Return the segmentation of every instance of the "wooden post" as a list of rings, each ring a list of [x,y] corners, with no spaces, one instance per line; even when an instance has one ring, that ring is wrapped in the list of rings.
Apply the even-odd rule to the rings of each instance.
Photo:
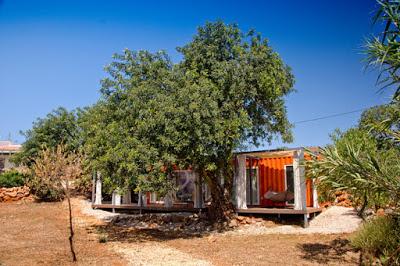
[[[130,204],[132,203],[131,198],[131,189],[130,191],[129,187],[123,196],[122,199],[122,203],[125,204]]]
[[[97,172],[96,187],[96,193],[95,200],[95,204],[99,204],[98,205],[102,204],[102,190],[101,173],[99,172]]]
[[[294,209],[297,210],[306,210],[306,188],[305,175],[304,166],[302,165],[304,157],[304,153],[303,150],[296,150],[298,151],[294,151],[293,160],[294,182],[294,202],[295,204]]]
[[[246,198],[246,155],[242,154],[238,155],[237,154],[238,165],[237,170],[235,174],[236,176],[235,180],[236,180],[235,184],[236,188],[236,204],[235,204],[237,209],[247,209]]]
[[[141,192],[140,190],[139,192],[139,197],[138,202],[139,206],[143,207],[147,206],[147,200],[146,193]]]
[[[112,205],[121,205],[121,194],[115,191],[112,194]]]
[[[173,207],[173,199],[172,194],[173,193],[169,192],[165,195],[164,200],[164,207],[169,208]]]
[[[309,227],[309,222],[308,221],[309,215],[308,214],[304,214],[304,218],[303,227],[305,228]]]

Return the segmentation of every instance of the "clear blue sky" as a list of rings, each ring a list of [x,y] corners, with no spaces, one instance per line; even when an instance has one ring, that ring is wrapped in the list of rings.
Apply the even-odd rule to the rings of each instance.
[[[102,68],[111,61],[112,54],[127,48],[135,50],[142,49],[153,51],[165,49],[175,62],[179,61],[180,57],[175,48],[188,42],[196,31],[196,27],[206,22],[221,19],[227,23],[237,22],[244,31],[253,28],[269,39],[272,46],[293,70],[296,80],[295,88],[297,92],[290,95],[287,99],[289,119],[293,122],[349,111],[387,102],[390,97],[378,93],[375,85],[376,73],[364,71],[361,50],[363,42],[374,30],[371,21],[375,4],[374,0],[300,1],[159,1],[40,1],[0,0],[0,100],[1,108],[0,139],[11,138],[21,143],[24,139],[18,131],[28,129],[37,117],[42,117],[60,105],[69,109],[86,106],[95,103],[99,96],[99,80],[106,76]],[[335,128],[345,129],[357,124],[359,113],[354,114],[297,125],[294,131],[295,141],[290,146],[323,145],[330,142],[329,135]],[[270,148],[284,145],[276,140]]]

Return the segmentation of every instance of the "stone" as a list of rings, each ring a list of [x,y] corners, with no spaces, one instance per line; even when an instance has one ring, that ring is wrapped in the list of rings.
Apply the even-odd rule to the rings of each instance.
[[[237,216],[236,219],[240,222],[241,222],[247,218],[243,216]]]
[[[211,243],[216,242],[217,239],[213,236],[209,236],[207,239],[208,242]]]
[[[239,226],[238,225],[238,224],[237,220],[233,219],[229,222],[229,227],[232,228]]]
[[[6,195],[8,195],[10,197],[16,197],[17,196],[17,192],[15,190],[11,190],[11,191],[6,193]]]

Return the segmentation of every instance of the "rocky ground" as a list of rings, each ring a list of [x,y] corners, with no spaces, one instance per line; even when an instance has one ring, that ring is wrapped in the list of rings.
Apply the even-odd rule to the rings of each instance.
[[[0,202],[18,201],[25,200],[33,200],[32,196],[30,194],[30,188],[26,186],[22,186],[20,187],[4,188],[0,188]]]
[[[296,224],[283,224],[278,222],[255,217],[239,216],[228,223],[220,225],[213,225],[208,222],[203,215],[187,213],[130,215],[125,214],[106,216],[107,212],[96,210],[90,210],[90,204],[81,202],[81,207],[94,215],[99,212],[98,218],[108,219],[109,223],[97,229],[109,238],[106,240],[112,243],[112,247],[134,265],[143,265],[147,264],[156,265],[206,265],[210,264],[221,265],[243,265],[247,264],[264,265],[274,265],[278,263],[286,265],[318,265],[322,264],[335,265],[356,265],[359,257],[351,248],[347,239],[349,233],[356,230],[361,221],[356,215],[353,209],[333,205],[310,222],[310,226],[306,229]],[[155,257],[148,255],[155,253],[160,255]],[[288,254],[284,250],[289,250]]]

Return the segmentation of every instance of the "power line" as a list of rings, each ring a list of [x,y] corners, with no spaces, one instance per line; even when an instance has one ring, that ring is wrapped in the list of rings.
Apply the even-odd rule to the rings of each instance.
[[[330,118],[337,117],[345,115],[360,112],[368,109],[370,108],[361,108],[363,109],[359,109],[347,112],[339,113],[326,116],[319,117],[311,119],[303,120],[292,123],[294,124],[300,124],[310,122],[326,119]]]

